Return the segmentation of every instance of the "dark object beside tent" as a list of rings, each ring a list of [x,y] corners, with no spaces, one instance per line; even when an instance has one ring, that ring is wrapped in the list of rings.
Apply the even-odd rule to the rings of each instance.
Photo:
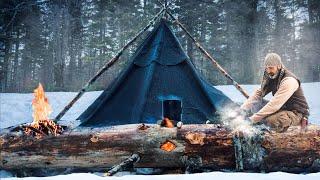
[[[189,59],[182,49],[177,39],[165,20],[161,20],[159,23],[143,42],[132,57],[131,63],[120,75],[96,100],[78,119],[82,121],[81,126],[94,126],[92,127],[139,123],[154,123],[163,118],[163,106],[162,102],[165,100],[180,100],[182,105],[182,121],[186,124],[203,124],[209,119],[216,119],[217,111],[221,110],[226,106],[233,103],[227,96],[202,79]]]

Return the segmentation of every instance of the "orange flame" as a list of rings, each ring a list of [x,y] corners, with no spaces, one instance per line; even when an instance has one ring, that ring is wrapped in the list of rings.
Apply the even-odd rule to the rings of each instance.
[[[172,142],[168,140],[166,140],[160,147],[161,149],[165,151],[170,152],[176,148],[176,145]]]
[[[51,115],[52,110],[44,91],[43,87],[40,82],[39,85],[34,91],[34,99],[32,100],[33,118],[32,126],[36,128],[39,128],[39,122],[42,120],[48,120],[49,118],[50,113]]]
[[[173,124],[172,120],[171,120],[168,118],[164,118],[161,124],[163,126],[169,128],[174,128],[174,124]]]

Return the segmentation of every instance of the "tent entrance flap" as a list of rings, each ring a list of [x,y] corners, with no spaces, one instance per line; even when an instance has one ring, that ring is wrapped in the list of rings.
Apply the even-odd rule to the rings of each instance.
[[[182,102],[181,100],[167,99],[168,100],[163,100],[162,102],[163,114],[163,118],[167,118],[176,122],[181,121],[182,111]]]

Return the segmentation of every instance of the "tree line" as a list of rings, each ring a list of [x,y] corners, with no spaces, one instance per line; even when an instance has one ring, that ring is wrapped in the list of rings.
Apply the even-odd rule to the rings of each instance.
[[[107,61],[136,33],[162,8],[158,0],[13,0],[2,0],[0,4],[0,68],[1,92],[31,92],[39,82],[43,83],[47,91],[78,91],[97,71]],[[315,0],[198,0],[173,0],[170,5],[170,10],[205,47],[230,74],[241,84],[259,83],[261,76],[264,56],[269,52],[276,52],[281,55],[284,64],[298,76],[304,82],[320,81],[320,1]],[[192,42],[177,25],[173,23],[172,27],[182,46],[200,73],[213,84],[218,85],[230,83],[216,70],[208,60],[203,57]],[[92,86],[90,90],[102,90],[113,80],[130,61],[130,57],[144,38],[140,38],[135,44],[126,51],[115,65],[111,68]]]

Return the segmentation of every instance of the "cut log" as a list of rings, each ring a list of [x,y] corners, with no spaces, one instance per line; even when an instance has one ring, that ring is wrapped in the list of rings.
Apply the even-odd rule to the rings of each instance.
[[[170,168],[174,168],[196,166],[202,168],[209,168],[213,170],[234,170],[238,167],[242,167],[243,171],[254,171],[259,172],[264,171],[309,172],[320,172],[320,126],[309,125],[306,131],[301,131],[299,127],[290,127],[286,133],[266,132],[252,137],[240,136],[234,136],[234,132],[226,128],[215,125],[183,125],[181,129],[160,127],[159,125],[146,125],[142,126],[137,124],[105,128],[97,128],[93,129],[83,128],[65,132],[58,136],[46,136],[38,139],[20,132],[11,132],[8,130],[2,130],[0,137],[0,169],[12,170],[24,168],[84,168],[88,169],[93,168],[107,168],[118,164],[128,158],[133,154],[138,154],[141,158],[139,162],[135,164],[135,167]],[[242,166],[238,166],[240,162]]]

